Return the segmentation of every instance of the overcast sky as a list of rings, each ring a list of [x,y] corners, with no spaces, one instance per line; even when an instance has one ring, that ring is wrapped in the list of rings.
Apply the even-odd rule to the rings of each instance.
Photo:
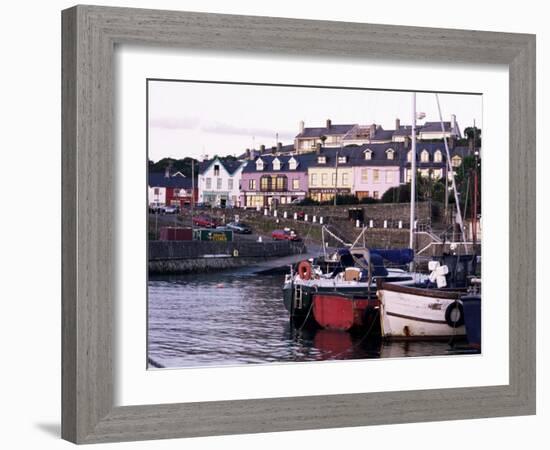
[[[291,144],[298,131],[300,120],[304,121],[306,127],[320,127],[325,125],[327,119],[331,119],[333,124],[381,124],[384,129],[395,129],[395,118],[400,118],[402,125],[411,125],[412,106],[411,93],[404,92],[246,85],[161,81],[149,81],[149,158],[155,161],[165,157],[181,158],[191,156],[202,160],[202,155],[239,155],[247,148],[258,147],[262,144],[270,147],[276,144],[276,134],[283,144]],[[478,127],[482,128],[482,95],[440,94],[440,101],[444,120],[449,121],[451,114],[455,114],[461,131],[475,120]],[[439,120],[436,101],[433,93],[417,93],[417,111],[426,113],[426,118],[417,124]]]

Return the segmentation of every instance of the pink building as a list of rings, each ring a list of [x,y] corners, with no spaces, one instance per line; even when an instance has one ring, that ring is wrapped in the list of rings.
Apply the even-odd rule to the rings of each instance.
[[[314,160],[315,153],[300,155],[264,155],[248,161],[242,172],[241,183],[241,205],[248,208],[265,207],[275,204],[288,204],[294,201],[304,199],[308,194],[308,182],[307,169],[310,162]]]
[[[353,167],[353,174],[354,184],[352,193],[356,195],[360,199],[367,197],[376,199],[380,199],[387,190],[400,184],[400,168],[397,166],[359,166]]]

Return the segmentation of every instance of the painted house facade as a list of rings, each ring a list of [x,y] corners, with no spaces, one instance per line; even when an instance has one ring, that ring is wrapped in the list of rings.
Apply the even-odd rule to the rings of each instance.
[[[358,125],[356,124],[332,124],[331,120],[327,119],[324,127],[306,127],[303,121],[300,122],[299,127],[299,132],[296,136],[294,142],[294,148],[297,153],[307,153],[315,150],[318,144],[328,148],[342,147],[344,136],[352,129]]]
[[[351,195],[353,187],[353,168],[351,162],[351,156],[352,152],[357,147],[344,147],[339,149],[318,147],[315,153],[315,158],[308,170],[309,197],[320,202],[332,200],[335,194],[340,195]]]
[[[401,144],[390,143],[386,144],[367,144],[355,149],[351,153],[351,163],[353,167],[353,186],[352,193],[360,199],[367,198],[380,199],[385,192],[389,189],[398,186],[401,182],[401,160],[404,146]]]
[[[288,204],[296,200],[304,199],[308,194],[308,185],[307,172],[309,165],[315,156],[311,153],[303,155],[265,155],[257,157],[248,161],[242,171],[240,204],[245,208],[268,207],[274,204]]]
[[[201,162],[199,166],[198,189],[198,202],[217,207],[240,207],[240,187],[242,170],[246,163],[238,160],[229,160],[216,157],[212,159]]]
[[[191,177],[187,177],[180,172],[171,173],[168,168],[163,172],[150,172],[148,175],[148,201],[149,205],[156,205],[160,206],[173,205],[181,208],[191,205],[193,201],[196,202],[198,198],[198,192],[197,183],[193,183]]]

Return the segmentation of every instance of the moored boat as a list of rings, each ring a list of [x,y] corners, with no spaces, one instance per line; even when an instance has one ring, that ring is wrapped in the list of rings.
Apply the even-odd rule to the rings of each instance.
[[[378,297],[380,301],[381,315],[381,333],[384,338],[397,339],[413,338],[418,339],[445,338],[465,336],[464,313],[461,297],[465,295],[465,291],[413,286],[404,286],[393,283],[381,282],[378,288]]]
[[[399,284],[412,284],[425,280],[426,276],[409,273],[399,268],[385,268],[382,255],[363,248],[342,249],[338,252],[339,264],[334,266],[331,272],[325,274],[318,265],[314,265],[309,261],[303,261],[286,276],[283,288],[283,299],[285,307],[290,314],[291,318],[304,320],[312,317],[313,299],[315,295],[340,294],[350,297],[376,300],[376,281],[382,279]]]
[[[466,335],[469,346],[480,351],[481,347],[481,294],[477,293],[470,293],[460,298],[463,305]]]
[[[327,329],[348,331],[353,328],[372,328],[378,320],[379,308],[379,302],[374,292],[372,296],[358,296],[335,293],[315,294],[313,297],[313,316],[316,322],[322,327]]]

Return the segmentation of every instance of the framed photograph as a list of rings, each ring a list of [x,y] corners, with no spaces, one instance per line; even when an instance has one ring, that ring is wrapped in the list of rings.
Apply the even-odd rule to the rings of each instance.
[[[63,34],[63,303],[62,436],[74,443],[88,443],[262,432],[535,414],[535,37],[531,35],[88,6],[76,6],[62,12]]]

